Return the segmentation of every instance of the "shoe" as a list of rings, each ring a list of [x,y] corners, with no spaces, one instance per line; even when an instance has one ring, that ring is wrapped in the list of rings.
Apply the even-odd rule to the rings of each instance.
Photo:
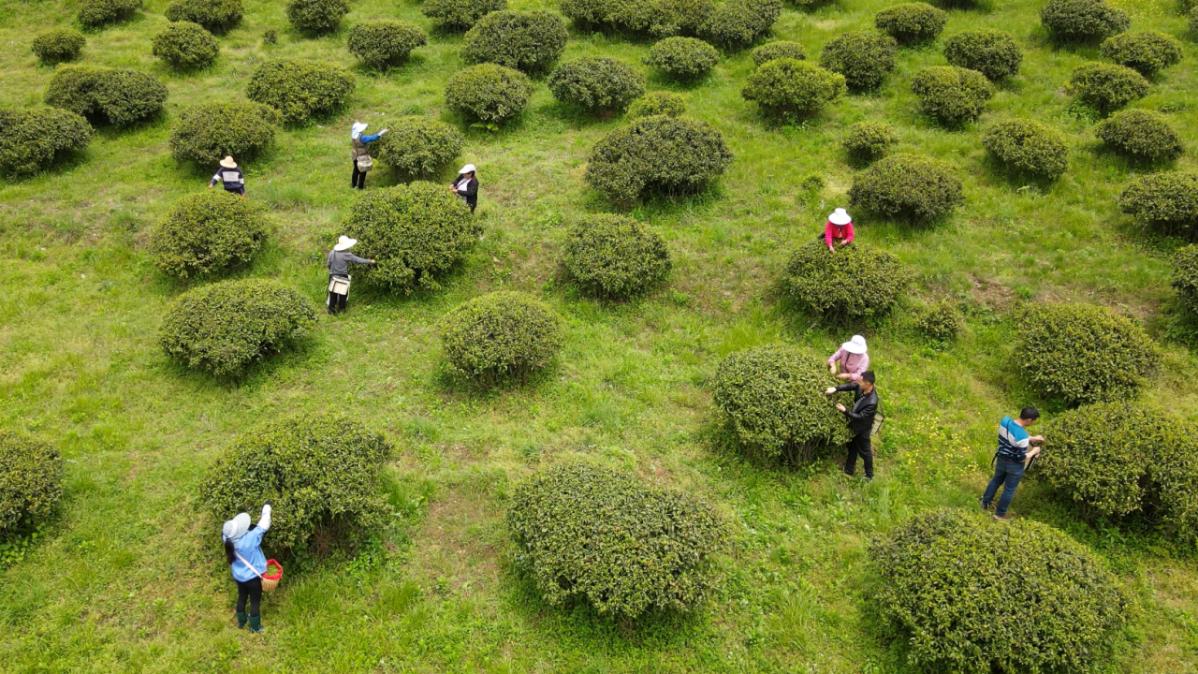
[[[994,514],[993,517],[994,520],[1002,522],[1007,522],[1012,519],[1012,515],[1002,515]]]
[[[237,623],[237,627],[240,629],[245,627],[248,619],[247,613],[241,611],[237,611],[236,614]]]
[[[251,632],[255,633],[259,633],[263,631],[260,615],[251,615],[249,618],[249,628]]]
[[[987,511],[990,509],[990,505],[986,503],[985,503],[983,499],[979,498],[978,503],[980,507],[983,511]]]

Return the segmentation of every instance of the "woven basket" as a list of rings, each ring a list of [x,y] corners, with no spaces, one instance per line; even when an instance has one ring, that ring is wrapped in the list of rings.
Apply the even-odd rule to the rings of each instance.
[[[272,558],[267,563],[266,573],[260,575],[262,588],[264,592],[270,592],[277,588],[283,575],[283,569],[282,565]],[[277,570],[271,574],[272,565]]]

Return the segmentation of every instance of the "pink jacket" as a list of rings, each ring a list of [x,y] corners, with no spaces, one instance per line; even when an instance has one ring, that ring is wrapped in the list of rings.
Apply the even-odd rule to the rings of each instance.
[[[836,351],[827,361],[828,365],[839,364],[839,371],[850,375],[850,380],[855,381],[859,381],[862,373],[869,369],[869,357],[868,353],[862,354],[850,354],[842,348]]]

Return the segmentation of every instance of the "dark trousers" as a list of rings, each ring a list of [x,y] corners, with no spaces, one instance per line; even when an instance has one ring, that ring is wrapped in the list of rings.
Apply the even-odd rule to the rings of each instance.
[[[852,437],[847,446],[847,458],[844,467],[844,472],[849,475],[854,475],[858,456],[860,456],[863,462],[866,479],[872,479],[874,474],[871,438],[867,433]]]
[[[344,311],[347,305],[348,295],[343,295],[329,292],[327,302],[329,314],[335,314]]]
[[[365,185],[367,172],[359,170],[356,160],[353,163],[353,171],[351,181],[351,188],[364,189]]]
[[[246,600],[249,599],[250,605],[249,615],[254,616],[260,616],[260,606],[262,595],[262,586],[260,577],[255,577],[248,581],[236,581],[238,589],[238,597],[236,607],[238,613],[246,613]]]
[[[1025,468],[1023,460],[1011,458],[999,455],[995,463],[995,472],[982,497],[982,506],[988,508],[1000,486],[1004,486],[1004,490],[998,502],[995,514],[1001,517],[1006,515],[1008,507],[1013,499],[1016,489],[1024,474]]]
[[[244,186],[238,186],[236,187],[226,187],[225,189],[227,192],[237,194],[241,196],[245,196],[245,190]]]

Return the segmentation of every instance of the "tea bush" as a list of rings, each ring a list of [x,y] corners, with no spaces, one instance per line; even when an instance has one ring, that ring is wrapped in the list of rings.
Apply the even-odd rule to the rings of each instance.
[[[530,574],[539,593],[552,606],[562,606],[577,598],[587,602],[601,615],[630,620],[648,613],[665,611],[686,612],[696,609],[712,591],[712,557],[725,541],[724,529],[712,506],[686,493],[648,486],[632,475],[579,463],[554,466],[517,487],[506,519],[517,549],[516,563]]]
[[[287,13],[290,23],[298,32],[311,36],[317,36],[335,32],[339,27],[342,19],[349,10],[348,2],[344,0],[290,0],[287,6]]]
[[[882,10],[875,15],[875,24],[877,28],[894,38],[899,44],[910,45],[931,42],[941,33],[947,21],[947,12],[923,2],[909,2],[895,5]]]
[[[885,156],[897,141],[897,137],[893,128],[888,124],[872,122],[860,122],[850,127],[849,132],[842,141],[842,146],[852,162],[860,164],[870,163]]]
[[[956,341],[965,328],[965,322],[960,310],[952,301],[939,301],[924,306],[917,314],[915,321],[915,327],[918,332],[927,339],[937,344],[942,345]]]
[[[184,71],[202,69],[212,64],[219,54],[219,46],[214,36],[198,24],[184,21],[171,23],[153,38],[152,53],[176,70]]]
[[[826,44],[821,54],[820,65],[832,71],[843,75],[850,90],[857,92],[877,89],[881,85],[887,74],[894,70],[897,51],[897,42],[891,37],[879,32],[849,32],[840,35]]]
[[[852,204],[884,216],[905,220],[913,224],[926,224],[940,219],[964,202],[962,182],[954,174],[950,166],[940,161],[919,155],[900,153],[883,158],[856,176],[848,193]]]
[[[632,102],[627,112],[628,117],[633,118],[657,115],[663,115],[669,117],[677,117],[683,115],[686,111],[684,98],[680,95],[671,92],[655,91],[641,96]]]
[[[281,117],[275,109],[258,103],[244,102],[203,103],[186,108],[180,113],[178,122],[172,133],[170,143],[173,155],[179,162],[192,162],[206,167],[215,165],[221,158],[231,155],[241,160],[257,157],[272,144]]]
[[[249,263],[258,252],[266,238],[266,222],[262,212],[258,206],[237,195],[220,190],[209,190],[182,197],[166,217],[153,232],[151,246],[155,264],[164,273],[175,278],[184,279],[221,273]]]
[[[378,263],[355,273],[366,283],[394,292],[409,294],[418,288],[433,290],[440,289],[440,279],[459,262],[478,239],[479,230],[465,203],[441,185],[419,181],[366,192],[353,203],[344,227],[347,235],[360,240],[355,252]]]
[[[131,18],[142,6],[142,0],[83,0],[77,16],[80,24],[86,28],[95,29],[110,24],[122,22]]]
[[[358,422],[341,416],[324,413],[283,418],[242,435],[219,455],[208,470],[199,488],[200,505],[218,522],[245,511],[256,517],[257,511],[267,499],[272,502],[272,521],[267,541],[274,557],[302,556],[337,543],[353,543],[373,529],[383,526],[388,511],[383,480],[385,464],[393,451],[386,439]]]
[[[1121,65],[1093,63],[1081,66],[1073,71],[1068,89],[1078,100],[1105,115],[1125,106],[1129,103],[1147,95],[1149,88],[1149,82],[1136,71]]]
[[[166,354],[188,368],[199,369],[221,378],[239,375],[254,363],[280,351],[303,336],[315,322],[315,313],[307,301],[295,291],[269,280],[245,279],[217,282],[192,289],[179,296],[169,309],[161,327],[159,340]]]
[[[44,100],[49,105],[72,111],[93,121],[119,127],[129,126],[158,115],[164,106],[168,92],[167,88],[154,77],[137,71],[78,66],[67,66],[58,68],[51,79]]]
[[[706,41],[725,49],[739,49],[755,43],[769,33],[781,13],[782,7],[782,0],[725,0],[713,9],[700,24],[697,34]]]
[[[63,462],[59,452],[48,444],[29,436],[0,429],[0,541],[18,536],[32,530],[52,515],[62,496]]]
[[[1019,331],[1014,358],[1031,388],[1040,396],[1072,406],[1093,402],[1115,400],[1133,396],[1155,369],[1158,353],[1151,340],[1140,326],[1105,307],[1081,304],[1038,304],[1030,307],[1019,316]]]
[[[446,86],[446,101],[448,106],[463,117],[485,124],[503,124],[519,116],[524,110],[533,91],[533,86],[528,77],[519,71],[495,64],[488,63],[467,67],[454,74]]]
[[[772,41],[755,48],[751,55],[756,66],[760,66],[769,61],[781,58],[791,58],[797,60],[806,60],[806,52],[800,43],[791,41]]]
[[[560,17],[544,11],[524,12],[505,10],[491,13],[480,19],[466,34],[461,53],[463,60],[471,64],[494,63],[533,74],[548,71],[559,58],[565,47],[568,37],[565,24]]]
[[[1171,284],[1178,293],[1182,306],[1189,312],[1198,314],[1198,245],[1191,244],[1182,247],[1175,251],[1172,260],[1172,269]]]
[[[771,460],[808,461],[847,441],[849,437],[845,420],[823,393],[827,385],[827,372],[820,359],[791,346],[769,345],[732,353],[720,363],[715,377],[713,398],[725,424],[742,451]]]
[[[704,77],[718,64],[720,56],[715,47],[697,38],[675,36],[662,39],[651,46],[645,63],[673,79],[684,81],[693,81]]]
[[[993,87],[981,72],[954,66],[931,66],[919,71],[912,79],[912,90],[919,99],[921,112],[949,127],[959,127],[978,118],[983,111],[987,102],[993,95]]]
[[[1198,6],[1195,6],[1190,10],[1189,15],[1188,27],[1191,34],[1192,35],[1198,36]]]
[[[0,108],[0,175],[11,176],[28,176],[49,168],[68,154],[83,151],[90,141],[93,131],[86,119],[75,113],[64,109],[35,107],[21,110]]]
[[[1109,663],[1115,646],[1120,640],[1133,604],[1118,580],[1089,549],[1058,530],[1030,519],[1002,526],[983,521],[983,515],[943,509],[916,517],[871,546],[872,572],[878,580],[872,587],[874,605],[905,644],[906,664],[917,671],[956,672],[1084,672]]]
[[[1106,4],[1105,0],[1051,0],[1041,9],[1041,23],[1054,39],[1066,42],[1095,42],[1111,35],[1123,32],[1130,26],[1130,20],[1127,14]]]
[[[745,99],[756,102],[762,113],[773,118],[801,118],[815,115],[828,103],[842,96],[846,92],[845,77],[805,61],[786,58],[779,58],[764,63],[751,74],[742,92]]]
[[[583,218],[570,232],[564,248],[563,265],[569,276],[588,295],[612,299],[625,299],[643,292],[664,281],[671,269],[669,253],[661,237],[644,225],[630,218],[616,215],[591,215]]]
[[[252,73],[246,94],[251,100],[276,108],[286,123],[293,124],[304,123],[314,118],[327,116],[343,107],[355,88],[354,78],[345,68],[327,63],[285,60],[265,62]]]
[[[1011,119],[994,124],[985,131],[982,142],[990,156],[1012,173],[1048,181],[1057,180],[1068,168],[1068,145],[1063,134],[1047,125],[1033,120]]]
[[[789,260],[782,283],[782,288],[787,298],[803,310],[833,321],[858,321],[887,314],[897,304],[910,282],[913,274],[892,255],[856,243],[830,252],[822,241],[809,241],[799,246]]]
[[[1133,216],[1142,224],[1169,233],[1176,233],[1193,238],[1198,236],[1198,173],[1173,171],[1141,177],[1124,189],[1119,198],[1119,205],[1122,211]]]
[[[489,13],[506,9],[506,0],[477,0],[470,2],[462,2],[458,0],[425,0],[421,8],[424,15],[430,18],[437,27],[447,30],[463,31],[469,29],[483,17]]]
[[[562,330],[560,320],[548,306],[527,294],[513,291],[499,291],[476,297],[458,306],[445,315],[441,325],[441,342],[450,370],[484,386],[488,386],[526,379],[530,375],[545,368],[553,361],[562,344]]]
[[[189,21],[199,24],[212,33],[220,35],[225,33],[239,24],[243,15],[242,0],[175,0],[166,9],[165,16],[170,21]]]
[[[438,120],[426,117],[408,116],[389,124],[390,132],[382,137],[374,146],[374,156],[384,164],[390,166],[401,179],[426,178],[434,177],[458,156],[464,143],[464,138],[456,129]]]
[[[1156,31],[1146,31],[1133,33],[1125,33],[1108,38],[1099,46],[1102,55],[1118,64],[1132,68],[1146,77],[1152,77],[1161,70],[1180,62],[1182,58],[1182,51],[1180,43],[1175,37]]]
[[[581,28],[588,29],[593,28],[660,37],[675,35],[698,35],[701,29],[715,12],[716,6],[714,0],[643,0],[636,2],[628,2],[624,0],[561,0],[560,5],[563,14]]]
[[[1152,111],[1135,109],[1117,112],[1096,127],[1096,134],[1103,143],[1115,151],[1133,160],[1150,163],[1171,161],[1181,155],[1183,150],[1180,136],[1168,123],[1164,116]]]
[[[629,66],[618,60],[606,57],[583,57],[560,65],[551,73],[547,81],[548,87],[558,101],[589,112],[603,112],[622,111],[645,91],[643,78]]]
[[[56,29],[38,35],[32,42],[31,49],[42,65],[52,65],[77,59],[86,43],[85,37],[78,31],[71,29]]]
[[[364,64],[379,70],[404,63],[414,49],[427,44],[427,38],[424,32],[414,25],[397,21],[373,21],[354,25],[349,31],[348,40],[348,50]]]
[[[948,62],[952,65],[979,71],[992,81],[998,82],[1013,76],[1018,73],[1023,57],[1022,51],[1011,34],[996,30],[978,30],[959,33],[950,37],[945,41],[944,54]]]
[[[658,116],[636,118],[627,126],[612,132],[596,144],[591,153],[585,175],[587,183],[614,202],[628,204],[649,192],[684,193],[699,191],[722,174],[732,159],[720,133],[705,123],[689,119]]]

